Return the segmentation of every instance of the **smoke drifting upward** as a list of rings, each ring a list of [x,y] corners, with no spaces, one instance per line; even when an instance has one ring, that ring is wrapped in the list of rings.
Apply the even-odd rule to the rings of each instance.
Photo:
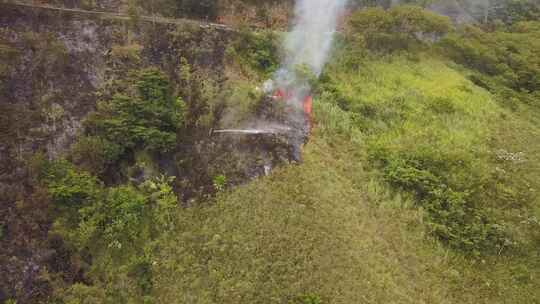
[[[284,42],[284,47],[285,55],[283,59],[281,67],[276,73],[273,81],[268,82],[265,87],[268,91],[281,90],[285,90],[292,97],[290,101],[298,101],[302,99],[304,94],[309,94],[309,87],[306,80],[297,76],[299,67],[307,67],[312,75],[319,76],[324,66],[328,59],[337,25],[339,17],[343,14],[346,6],[347,0],[297,0],[295,7],[295,19],[291,30],[287,35]]]
[[[312,76],[318,77],[328,59],[339,18],[344,12],[347,0],[297,0],[295,7],[295,19],[290,32],[286,36],[284,43],[285,54],[280,68],[276,73],[273,80],[268,81],[265,85],[265,91],[272,93],[275,99],[285,102],[292,110],[288,111],[286,125],[290,127],[289,140],[293,149],[293,159],[300,160],[300,152],[302,144],[308,137],[311,127],[311,89],[308,80]]]
[[[297,0],[295,8],[295,22],[292,30],[287,36],[285,43],[286,56],[284,62],[284,68],[290,70],[299,65],[307,65],[315,75],[319,75],[323,67],[326,62],[332,45],[333,35],[336,29],[338,18],[342,15],[345,8],[346,0]]]

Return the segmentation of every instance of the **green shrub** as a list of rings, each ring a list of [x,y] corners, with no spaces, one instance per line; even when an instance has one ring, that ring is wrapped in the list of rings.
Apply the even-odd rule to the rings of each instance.
[[[540,89],[540,63],[537,59],[540,55],[540,28],[537,21],[527,23],[518,23],[513,28],[487,32],[475,26],[466,26],[456,33],[448,35],[440,43],[442,49],[447,55],[458,63],[474,69],[490,77],[491,81],[484,85],[487,89],[496,90],[498,85],[502,85],[521,93],[533,93]]]
[[[266,76],[270,75],[272,73],[278,68],[279,62],[277,46],[277,36],[272,32],[268,31],[254,32],[247,28],[245,28],[240,31],[237,38],[232,43],[232,48],[228,52],[228,56],[234,55],[242,64],[247,66],[251,69]]]
[[[63,296],[64,303],[69,304],[94,304],[103,303],[106,298],[105,290],[99,287],[95,286],[91,286],[85,285],[81,283],[75,283],[67,289]]]
[[[78,231],[81,247],[90,245],[94,247],[97,245],[102,244],[114,250],[119,250],[126,246],[133,246],[132,242],[137,240],[143,227],[142,223],[147,205],[147,198],[131,186],[120,186],[115,188],[110,188],[103,199],[98,201],[94,204],[86,207],[80,210],[82,218]]]
[[[320,298],[319,296],[315,295],[307,294],[309,295],[305,295],[297,297],[295,300],[291,301],[291,303],[289,304],[321,304],[323,303]]]
[[[416,6],[398,6],[387,10],[380,8],[368,8],[354,13],[350,20],[351,38],[356,41],[359,47],[366,46],[369,50],[376,51],[391,52],[401,50],[410,50],[421,46],[428,42],[434,41],[446,33],[452,28],[449,19]]]
[[[45,184],[54,203],[60,208],[79,208],[85,205],[91,204],[99,195],[100,190],[100,186],[96,178],[85,172],[77,170],[72,164],[65,160],[56,160],[54,161],[44,161],[39,169],[39,176],[41,181]]]
[[[218,175],[213,178],[213,185],[215,190],[218,191],[223,191],[225,188],[227,183],[227,179],[226,176],[222,175]]]
[[[174,226],[174,214],[178,205],[178,199],[171,185],[172,185],[176,177],[161,176],[151,180],[146,181],[142,186],[142,188],[152,204],[153,214],[153,224],[156,230],[163,232],[171,230]]]
[[[99,103],[96,112],[90,114],[85,123],[87,133],[91,136],[103,137],[102,142],[109,142],[118,146],[109,150],[117,151],[122,150],[126,151],[138,149],[146,149],[157,152],[168,152],[176,146],[176,136],[183,124],[185,107],[182,100],[173,96],[173,91],[168,79],[162,72],[156,69],[151,68],[140,71],[135,75],[136,79],[132,84],[137,93],[130,96],[122,94],[117,94],[109,101]]]
[[[134,261],[130,263],[128,272],[128,276],[135,280],[140,290],[142,295],[149,295],[151,292],[153,287],[152,276],[152,267],[151,263],[147,258],[143,257],[137,257]]]
[[[99,176],[110,165],[114,164],[124,152],[123,147],[99,136],[82,136],[71,148],[70,155],[73,162],[80,167],[85,170]]]
[[[393,153],[384,150],[372,150],[371,155],[373,159],[380,162],[384,178],[395,187],[414,193],[419,204],[427,213],[428,225],[435,236],[450,247],[468,253],[477,254],[489,252],[493,253],[497,252],[507,245],[507,237],[504,225],[498,223],[482,202],[482,195],[485,190],[484,179],[467,160],[468,156],[459,156],[445,155],[443,151],[419,147],[416,151]]]

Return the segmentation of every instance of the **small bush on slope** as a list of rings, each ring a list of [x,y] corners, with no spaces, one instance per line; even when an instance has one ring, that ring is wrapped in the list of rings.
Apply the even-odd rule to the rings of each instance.
[[[73,159],[81,163],[82,167],[90,168],[92,172],[98,173],[103,171],[105,166],[115,162],[138,149],[161,153],[169,152],[176,146],[177,138],[177,132],[181,129],[184,119],[185,106],[182,100],[173,96],[172,86],[166,76],[157,69],[150,68],[139,71],[133,75],[127,91],[115,94],[110,101],[103,101],[99,103],[96,111],[90,114],[85,123],[85,129],[88,137],[83,137],[73,149]]]

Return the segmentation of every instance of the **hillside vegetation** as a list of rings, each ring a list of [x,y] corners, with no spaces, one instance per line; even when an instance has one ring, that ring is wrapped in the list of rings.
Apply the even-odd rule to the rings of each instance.
[[[299,304],[368,303],[540,303],[540,21],[529,11],[483,24],[455,25],[447,18],[415,6],[398,6],[389,9],[373,8],[354,11],[337,39],[332,58],[319,78],[314,80],[314,127],[299,164],[288,161],[286,144],[280,138],[222,138],[211,135],[214,128],[237,126],[266,109],[260,86],[276,70],[279,60],[279,33],[243,28],[226,39],[211,30],[171,27],[157,37],[133,26],[126,32],[133,37],[111,47],[103,84],[95,88],[95,104],[82,117],[79,130],[64,152],[51,155],[47,149],[25,149],[20,134],[30,137],[32,129],[23,122],[15,105],[3,105],[2,127],[23,183],[10,197],[0,222],[0,240],[11,252],[0,254],[1,263],[12,261],[10,278],[0,279],[1,297],[7,303],[276,303]],[[14,252],[24,244],[29,248],[46,248],[49,252],[31,260],[37,267],[30,286],[13,282],[26,260]],[[13,54],[8,34],[0,42],[4,80],[16,74],[9,58],[25,59]],[[28,103],[51,110],[43,124],[62,126],[58,107],[72,111],[65,103]],[[36,68],[53,75],[43,62],[63,63],[61,41],[52,57],[44,54]],[[267,175],[259,169],[270,161],[273,171]]]

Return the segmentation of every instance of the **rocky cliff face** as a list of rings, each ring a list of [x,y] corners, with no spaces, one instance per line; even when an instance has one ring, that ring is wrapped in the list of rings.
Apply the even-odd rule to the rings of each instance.
[[[180,57],[189,58],[191,64],[199,68],[212,68],[219,77],[227,35],[218,34],[212,29],[193,28],[190,24],[184,33],[194,32],[190,35],[171,37],[183,31],[182,26],[163,23],[144,23],[136,30],[129,29],[128,21],[70,12],[54,11],[40,8],[30,9],[4,4],[0,13],[1,40],[8,53],[2,63],[6,71],[3,76],[4,84],[1,103],[7,107],[22,107],[35,110],[33,114],[40,119],[24,120],[28,126],[19,131],[32,136],[21,135],[22,139],[15,147],[2,147],[3,155],[10,155],[9,150],[15,150],[19,157],[26,152],[35,150],[37,146],[47,146],[46,152],[51,158],[66,150],[80,126],[80,121],[94,106],[98,97],[95,93],[111,78],[111,64],[116,58],[112,58],[112,50],[135,45],[141,46],[139,66],[157,65],[172,73],[171,65],[177,64]]]
[[[68,251],[63,247],[62,240],[52,239],[47,232],[51,224],[51,215],[47,195],[33,186],[27,170],[23,168],[31,156],[39,152],[49,158],[56,158],[65,155],[81,128],[81,123],[85,116],[96,107],[96,102],[110,94],[117,80],[121,79],[130,69],[152,66],[157,66],[174,78],[179,62],[183,57],[195,70],[212,70],[208,75],[218,83],[223,76],[223,59],[225,48],[231,36],[229,31],[189,24],[173,24],[165,22],[141,22],[134,24],[124,18],[36,8],[21,7],[9,4],[0,4],[0,202],[0,274],[0,301],[14,296],[22,303],[34,303],[50,291],[49,282],[43,278],[44,268],[49,271],[62,270],[70,274],[66,281],[80,280],[78,267],[71,264]]]

